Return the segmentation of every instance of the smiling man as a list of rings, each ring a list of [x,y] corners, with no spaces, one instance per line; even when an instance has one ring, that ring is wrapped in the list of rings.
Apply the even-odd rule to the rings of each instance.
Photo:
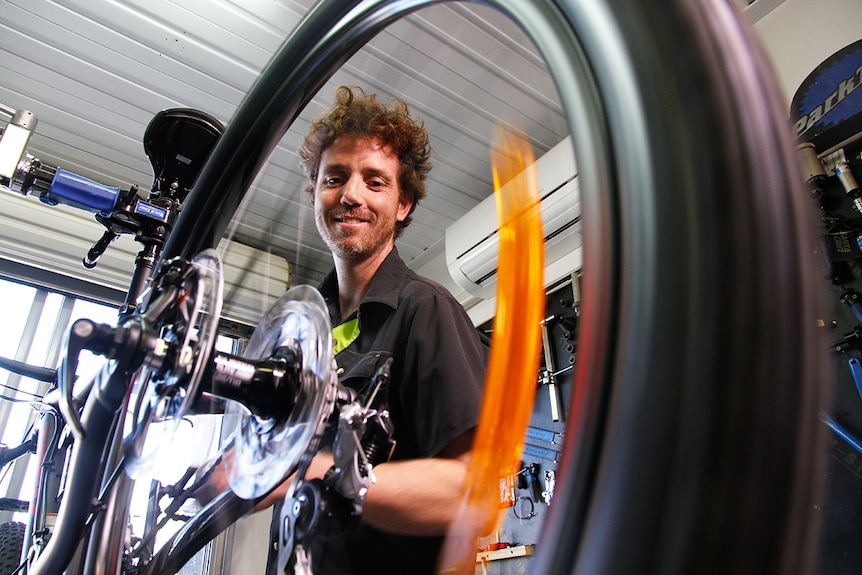
[[[387,397],[396,444],[391,461],[375,466],[376,482],[369,486],[360,527],[336,533],[319,533],[312,545],[313,572],[317,575],[348,574],[433,573],[443,538],[458,509],[479,412],[486,359],[478,334],[460,304],[441,286],[410,271],[398,254],[394,241],[409,224],[418,202],[426,196],[425,180],[430,169],[430,146],[424,125],[410,117],[408,105],[399,99],[386,104],[357,88],[339,87],[333,106],[313,121],[299,153],[309,182],[318,230],[333,254],[334,268],[320,285],[332,322],[340,384],[359,391],[384,361],[393,360]],[[332,456],[324,451],[316,456],[305,478],[322,477],[332,464]]]
[[[320,156],[318,173],[313,190],[316,223],[319,232],[333,254],[338,281],[340,320],[355,311],[378,269],[394,247],[395,230],[398,224],[404,222],[414,205],[413,196],[408,193],[402,194],[398,182],[400,163],[392,148],[376,139],[368,139],[352,134],[345,134],[336,139]]]

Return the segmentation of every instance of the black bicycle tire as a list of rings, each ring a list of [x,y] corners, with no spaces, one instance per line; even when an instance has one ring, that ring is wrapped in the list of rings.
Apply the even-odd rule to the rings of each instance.
[[[19,522],[11,521],[0,524],[0,575],[9,575],[15,572],[20,566],[26,528],[26,524]]]
[[[768,63],[746,21],[730,2],[713,0],[565,3],[563,10],[578,32],[606,113],[617,194],[605,204],[615,222],[603,231],[594,224],[601,218],[584,216],[585,280],[580,340],[607,342],[593,358],[580,351],[575,386],[597,388],[581,418],[581,429],[571,424],[566,437],[580,438],[566,446],[557,486],[562,492],[549,513],[533,568],[534,573],[807,573],[812,567],[816,539],[814,513],[823,449],[816,416],[825,368],[815,330],[822,274],[814,257],[814,210],[798,176],[786,115]],[[608,275],[595,274],[611,241],[619,251]],[[600,199],[582,201],[600,207]],[[605,303],[591,309],[591,299]]]
[[[554,500],[531,568],[536,573],[805,573],[812,563],[812,507],[818,492],[819,429],[815,415],[822,368],[814,329],[820,277],[813,256],[813,216],[794,161],[782,102],[753,33],[729,0],[613,0],[506,3],[487,1],[510,14],[539,45],[557,82],[571,126],[580,170],[585,269],[575,389],[580,401],[570,420]],[[188,256],[215,243],[269,151],[328,76],[388,22],[434,2],[380,2],[368,2],[360,24],[343,20],[355,3],[324,1],[288,42],[243,102],[197,182],[207,193],[193,193],[164,254]],[[222,214],[218,220],[200,214]]]
[[[230,491],[225,491],[216,497],[184,524],[182,528],[170,538],[153,557],[143,570],[143,575],[160,575],[178,572],[195,554],[217,535],[253,509],[256,501],[242,500]]]

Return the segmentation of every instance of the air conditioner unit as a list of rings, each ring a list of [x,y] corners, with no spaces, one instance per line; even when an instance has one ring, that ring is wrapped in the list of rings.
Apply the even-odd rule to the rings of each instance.
[[[475,325],[479,325],[494,315],[499,247],[499,236],[495,198],[491,195],[446,229],[444,239],[409,265],[418,273],[441,283],[451,291],[467,310]],[[582,266],[582,240],[580,230],[580,199],[574,153],[570,137],[566,138],[536,161],[535,165],[539,182],[545,244],[545,260],[544,285],[548,287],[571,275]]]

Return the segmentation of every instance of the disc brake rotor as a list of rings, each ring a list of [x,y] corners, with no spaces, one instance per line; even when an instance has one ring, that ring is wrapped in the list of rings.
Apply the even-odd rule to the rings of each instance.
[[[133,431],[126,442],[126,472],[134,478],[151,468],[153,459],[161,446],[170,445],[176,431],[198,397],[201,380],[214,348],[223,300],[223,281],[221,261],[217,251],[210,249],[201,253],[193,260],[190,272],[183,278],[181,294],[176,305],[176,317],[169,330],[168,345],[175,347],[175,353],[170,355],[169,365],[156,371],[145,365],[137,372],[130,397]]]
[[[264,419],[253,415],[236,403],[230,401],[226,412],[237,427],[234,457],[226,458],[230,486],[237,495],[246,499],[258,497],[270,491],[296,470],[302,460],[312,457],[326,422],[331,412],[336,393],[337,381],[332,353],[331,326],[323,299],[317,290],[308,286],[297,286],[287,291],[270,309],[255,329],[244,356],[253,360],[270,357],[276,349],[286,346],[301,349],[301,364],[294,407],[281,418]]]

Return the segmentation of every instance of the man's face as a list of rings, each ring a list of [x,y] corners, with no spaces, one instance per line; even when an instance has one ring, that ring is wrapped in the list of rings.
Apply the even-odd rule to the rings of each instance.
[[[315,217],[318,230],[335,257],[354,262],[363,261],[382,252],[388,253],[394,244],[396,222],[405,220],[411,205],[409,201],[402,203],[398,181],[399,161],[390,148],[376,141],[349,135],[339,137],[322,155],[314,195]]]

